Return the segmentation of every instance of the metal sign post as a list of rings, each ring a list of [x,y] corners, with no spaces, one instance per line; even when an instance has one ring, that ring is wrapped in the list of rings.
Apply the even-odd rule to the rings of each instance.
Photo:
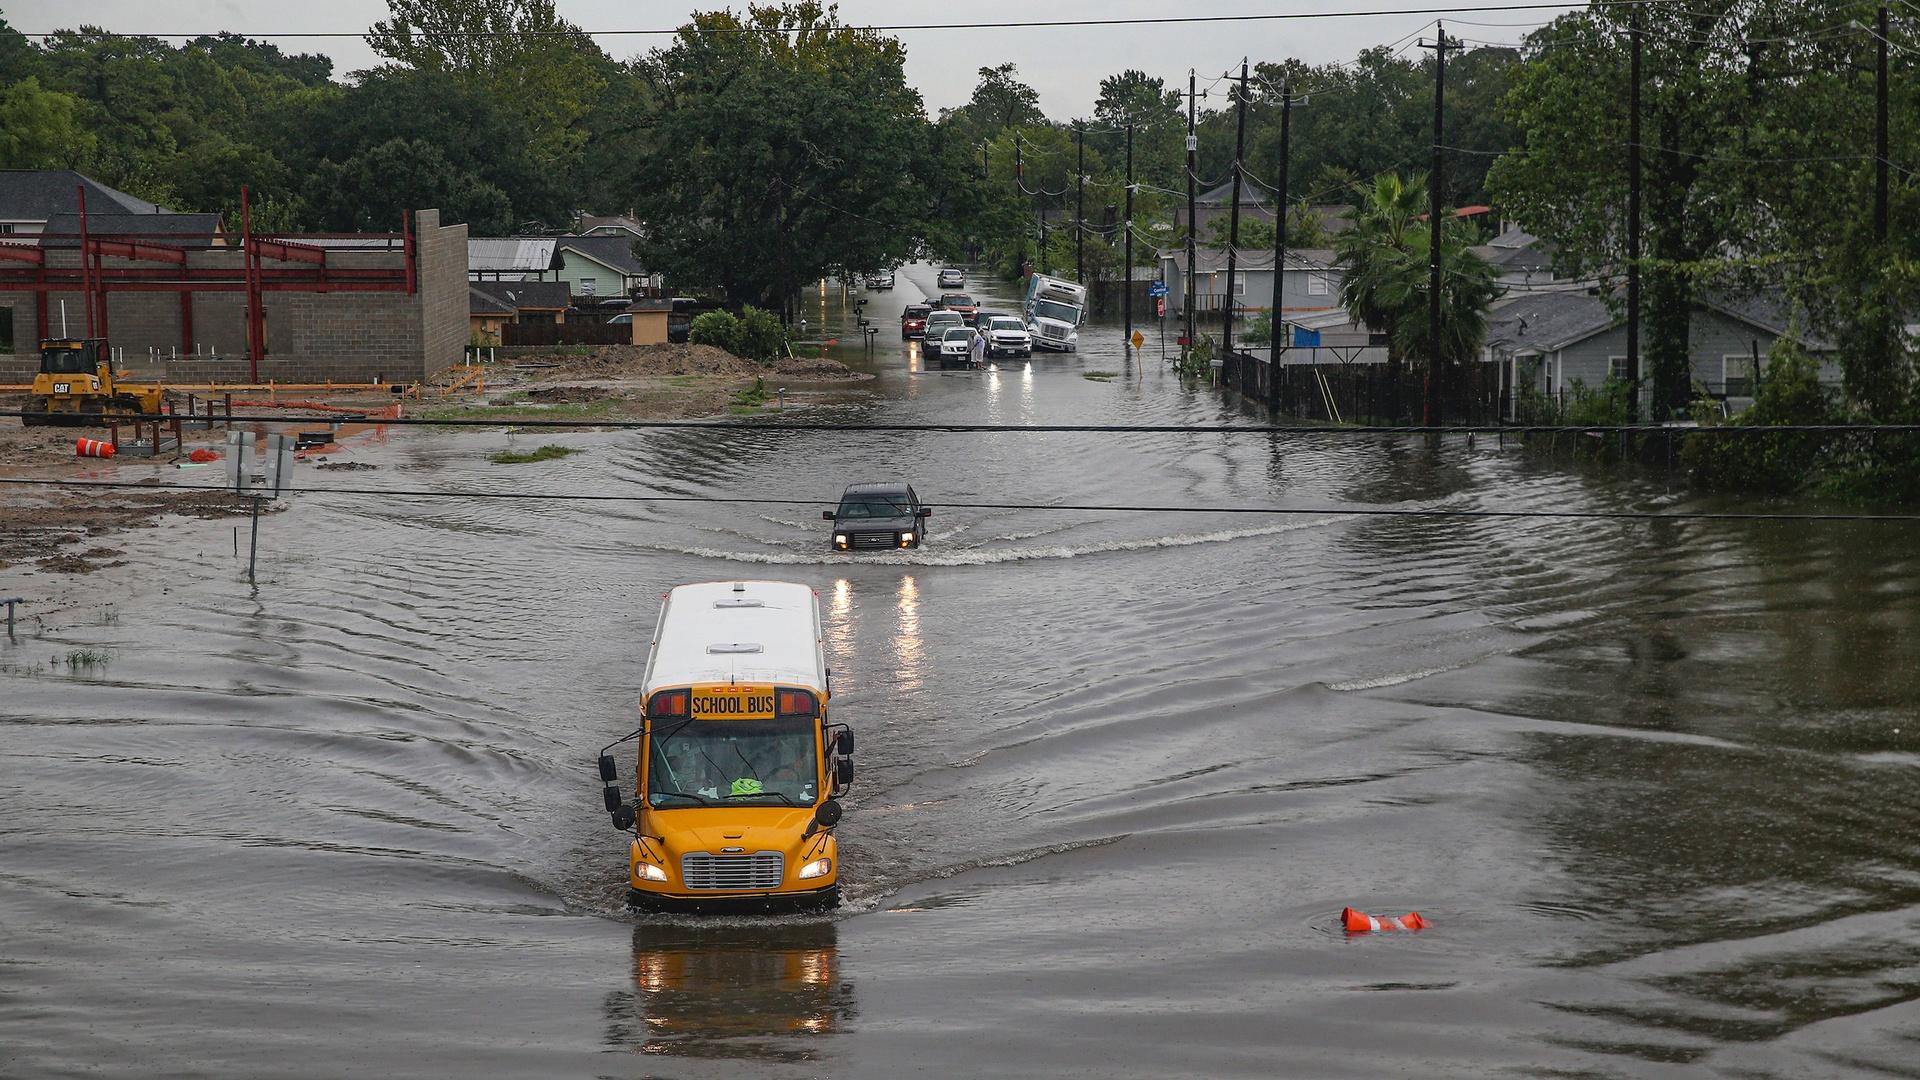
[[[292,493],[293,454],[298,441],[295,437],[278,433],[268,434],[264,470],[264,487],[253,487],[254,476],[251,467],[253,455],[253,438],[251,432],[231,430],[228,434],[227,479],[235,493],[247,495],[251,501],[248,581],[254,583],[257,563],[258,527],[261,504],[268,499],[286,496]]]

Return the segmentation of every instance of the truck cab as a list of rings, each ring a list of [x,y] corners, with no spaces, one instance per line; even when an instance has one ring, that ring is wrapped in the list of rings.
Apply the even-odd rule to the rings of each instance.
[[[1077,330],[1085,321],[1087,291],[1084,286],[1061,279],[1033,273],[1030,278],[1024,308],[1032,333],[1032,347],[1067,352],[1077,352]]]
[[[919,503],[917,495],[908,483],[894,481],[848,485],[836,510],[822,511],[822,519],[833,522],[832,546],[835,551],[876,551],[919,548],[925,540],[925,523],[932,513],[932,509]]]
[[[633,833],[628,852],[630,904],[639,908],[692,910],[829,907],[839,903],[839,853],[833,831],[842,811],[837,800],[853,783],[852,731],[828,720],[829,694],[816,595],[803,584],[767,580],[682,584],[664,598],[644,679],[636,766],[635,803],[626,802],[610,746],[599,758],[606,805],[616,827]]]

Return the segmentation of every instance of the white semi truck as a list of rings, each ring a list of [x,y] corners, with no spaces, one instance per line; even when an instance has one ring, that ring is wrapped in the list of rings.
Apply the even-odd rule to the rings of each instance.
[[[1084,323],[1088,292],[1083,285],[1035,273],[1031,276],[1023,310],[1032,329],[1032,347],[1065,352],[1077,352],[1077,328]]]

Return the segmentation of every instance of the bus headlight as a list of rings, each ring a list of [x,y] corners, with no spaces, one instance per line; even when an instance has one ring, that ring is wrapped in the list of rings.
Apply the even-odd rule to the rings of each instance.
[[[822,858],[809,862],[801,867],[796,876],[800,881],[824,876],[832,870],[832,862],[830,858]]]
[[[635,880],[664,882],[668,880],[664,869],[654,864],[643,862],[636,862],[633,866],[633,876]]]

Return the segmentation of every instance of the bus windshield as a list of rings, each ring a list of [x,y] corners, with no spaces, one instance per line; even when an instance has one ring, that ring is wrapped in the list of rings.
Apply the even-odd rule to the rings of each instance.
[[[652,738],[648,782],[649,805],[663,809],[702,805],[767,804],[811,806],[815,803],[819,780],[815,736],[818,721],[816,717],[790,717],[768,720],[656,721]]]

